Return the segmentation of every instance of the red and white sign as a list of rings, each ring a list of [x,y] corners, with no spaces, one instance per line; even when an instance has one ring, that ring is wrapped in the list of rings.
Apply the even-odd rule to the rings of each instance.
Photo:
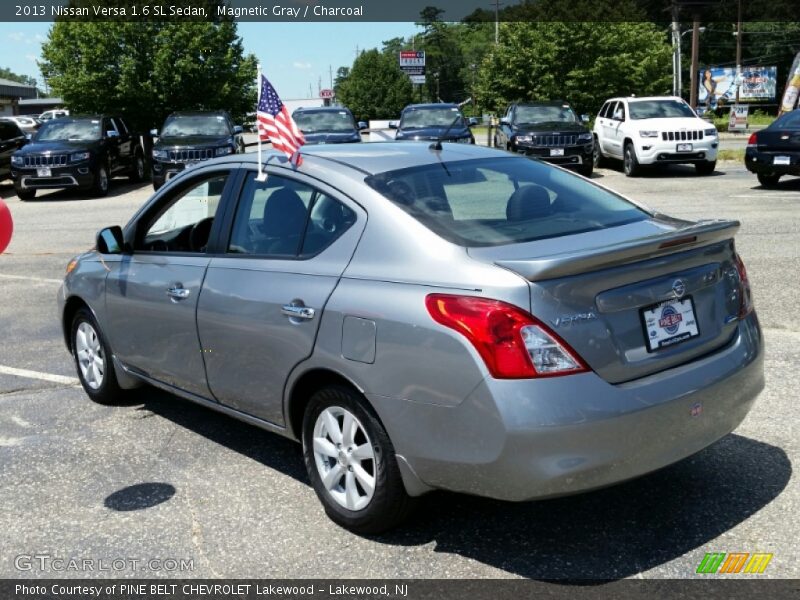
[[[323,89],[321,90],[320,91],[320,98],[325,99],[329,99],[334,98],[335,94],[334,90],[330,89]]]

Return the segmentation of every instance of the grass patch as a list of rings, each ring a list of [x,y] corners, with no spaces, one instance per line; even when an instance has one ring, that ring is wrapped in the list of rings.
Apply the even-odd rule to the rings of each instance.
[[[752,111],[751,111],[748,117],[748,123],[749,127],[756,126],[769,126],[776,118],[776,116],[768,114],[762,110],[757,109]],[[715,116],[713,119],[713,123],[717,130],[721,132],[728,132],[729,117],[729,113],[725,112],[723,116]]]
[[[732,161],[743,162],[745,155],[745,149],[723,149],[718,152],[717,159],[721,161]]]

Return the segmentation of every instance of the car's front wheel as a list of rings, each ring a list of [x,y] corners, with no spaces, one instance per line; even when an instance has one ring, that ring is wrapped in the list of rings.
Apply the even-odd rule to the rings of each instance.
[[[112,356],[96,322],[91,312],[86,308],[81,308],[76,313],[72,321],[71,334],[72,349],[80,382],[87,395],[94,401],[101,404],[116,404],[122,401],[124,393],[118,383],[112,362]]]
[[[29,189],[15,188],[16,195],[20,200],[25,201],[34,199],[36,195],[36,189]]]
[[[94,181],[92,189],[93,196],[102,197],[107,195],[109,187],[109,176],[107,167],[101,164],[97,168],[94,175]]]
[[[137,152],[134,157],[132,166],[130,174],[130,180],[134,182],[139,182],[144,178],[145,174],[145,164],[144,159],[141,153]]]
[[[314,489],[329,517],[341,526],[359,534],[373,534],[385,531],[395,526],[408,516],[414,501],[408,496],[403,484],[393,446],[382,424],[363,398],[353,390],[343,386],[329,386],[315,393],[311,398],[305,412],[302,433],[305,464]]]
[[[640,174],[641,170],[638,160],[636,156],[635,149],[632,143],[625,144],[623,166],[625,175],[629,177],[635,177]]]
[[[769,188],[775,187],[778,183],[780,179],[781,175],[768,174],[758,173],[757,176],[759,182],[762,187]]]
[[[697,163],[695,165],[696,172],[700,175],[709,175],[713,174],[716,168],[716,161],[705,161],[707,162]]]
[[[599,141],[597,136],[595,134],[594,138],[593,151],[593,168],[600,168],[604,165],[606,161],[605,157],[602,152]]]

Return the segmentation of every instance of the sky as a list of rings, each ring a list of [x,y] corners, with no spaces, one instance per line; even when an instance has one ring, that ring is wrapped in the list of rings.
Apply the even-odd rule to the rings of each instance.
[[[309,85],[316,96],[321,77],[322,89],[330,86],[330,66],[334,77],[339,66],[351,66],[358,50],[380,47],[383,41],[396,37],[409,37],[420,30],[412,23],[260,23],[247,22],[238,24],[239,34],[243,40],[245,51],[255,54],[261,62],[263,72],[284,99],[309,98]],[[46,40],[51,23],[0,23],[0,67],[8,68],[17,73],[42,79],[36,61],[40,58],[41,44]]]

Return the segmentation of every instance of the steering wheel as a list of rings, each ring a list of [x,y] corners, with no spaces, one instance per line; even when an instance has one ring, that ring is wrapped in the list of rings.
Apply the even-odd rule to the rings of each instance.
[[[213,223],[214,217],[207,217],[192,226],[189,236],[189,244],[190,250],[198,252],[204,251],[208,241]]]

